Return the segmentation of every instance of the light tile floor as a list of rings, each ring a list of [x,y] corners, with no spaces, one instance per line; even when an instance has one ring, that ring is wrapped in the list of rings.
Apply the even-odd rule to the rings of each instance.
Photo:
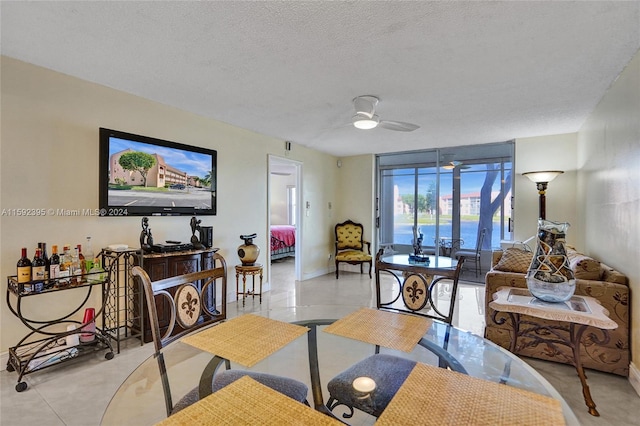
[[[112,361],[106,361],[102,355],[83,358],[81,362],[68,364],[26,376],[29,387],[25,392],[17,393],[14,388],[17,376],[4,370],[0,374],[0,425],[40,426],[45,425],[69,425],[88,426],[100,424],[103,413],[111,397],[126,378],[142,361],[151,355],[153,349],[151,344],[140,346],[136,340],[130,340],[125,343],[124,348]],[[255,298],[247,298],[245,307],[234,302],[228,305],[228,316],[232,317],[249,312],[295,306],[323,305],[328,307],[355,306],[374,306],[372,279],[354,272],[341,272],[339,281],[331,274],[301,282],[295,282],[293,278],[292,261],[275,262],[271,275],[272,289],[264,294],[262,304]],[[640,398],[625,378],[595,371],[588,371],[588,379],[592,395],[602,417],[593,417],[589,415],[583,401],[580,383],[573,367],[549,362],[525,359],[560,392],[572,408],[582,425],[640,425]],[[479,335],[483,335],[484,286],[467,282],[460,286],[457,313],[453,324]],[[236,285],[230,276],[229,285]]]

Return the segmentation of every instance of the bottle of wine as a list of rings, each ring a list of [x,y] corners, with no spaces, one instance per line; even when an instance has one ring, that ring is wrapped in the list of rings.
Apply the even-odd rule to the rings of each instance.
[[[49,276],[52,279],[58,278],[60,269],[60,257],[58,254],[58,245],[52,245],[52,254],[50,259]]]
[[[92,248],[91,241],[91,237],[87,235],[86,240],[87,240],[83,250],[83,254],[85,259],[85,271],[88,272],[92,269],[95,256]]]
[[[31,286],[30,282],[32,275],[32,265],[30,261],[27,256],[27,249],[22,247],[21,252],[21,257],[17,263],[17,279],[18,283],[28,283],[30,284],[25,284],[25,291],[31,292]]]
[[[46,243],[42,242],[38,242],[38,246],[41,250],[41,256],[45,262],[45,279],[48,279],[49,277],[50,264],[50,260],[47,253]]]
[[[40,248],[36,248],[34,257],[32,263],[32,276],[33,286],[32,291],[41,291],[44,285],[46,269],[46,265],[44,260],[42,257]]]

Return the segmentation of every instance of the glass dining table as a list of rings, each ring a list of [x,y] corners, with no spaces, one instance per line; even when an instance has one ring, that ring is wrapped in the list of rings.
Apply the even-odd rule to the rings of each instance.
[[[231,363],[233,369],[246,369],[294,378],[307,384],[309,388],[309,404],[317,409],[323,407],[328,398],[326,383],[338,374],[359,361],[373,354],[376,349],[375,345],[323,331],[337,319],[353,313],[362,307],[339,305],[313,305],[265,310],[254,314],[277,320],[302,325],[310,328],[310,332],[297,338],[271,355],[249,368]],[[525,362],[504,349],[481,337],[433,319],[419,344],[409,352],[399,351],[381,347],[379,352],[392,354],[435,366],[442,365],[443,359],[456,370],[477,378],[510,386],[553,398],[560,401],[566,425],[579,425],[578,420],[562,397],[551,384]],[[101,425],[153,425],[166,418],[165,401],[158,365],[154,356],[150,356],[135,369],[116,391],[106,409],[102,419]],[[214,355],[180,341],[176,341],[163,350],[173,401],[177,401],[194,388],[199,386],[204,371],[209,370]],[[353,418],[343,419],[341,407],[336,407],[333,412],[337,418],[351,424],[373,424],[377,419],[357,411]],[[433,403],[455,404],[455,400],[444,400]]]

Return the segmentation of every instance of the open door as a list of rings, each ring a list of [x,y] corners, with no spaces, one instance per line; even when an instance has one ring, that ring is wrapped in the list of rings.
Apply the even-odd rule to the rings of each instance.
[[[270,155],[268,171],[268,217],[269,235],[267,239],[270,245],[266,255],[269,262],[269,284],[271,288],[271,266],[273,262],[292,264],[294,280],[301,280],[301,257],[302,233],[301,196],[302,190],[301,185],[302,163],[284,158]]]

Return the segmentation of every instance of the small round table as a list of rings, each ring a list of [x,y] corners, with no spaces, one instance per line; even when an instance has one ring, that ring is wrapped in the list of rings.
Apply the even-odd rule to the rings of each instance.
[[[255,276],[259,275],[260,280],[259,287],[259,293],[258,291],[260,305],[262,301],[262,289],[263,273],[263,269],[262,265],[257,263],[251,266],[239,265],[235,265],[236,273],[236,297],[242,295],[243,297],[242,302],[245,307],[245,299],[247,295],[252,295],[250,296],[255,297],[256,293],[255,288]],[[247,275],[253,276],[252,289],[249,293],[246,288],[246,281]],[[239,291],[239,276],[242,275],[242,292]]]

